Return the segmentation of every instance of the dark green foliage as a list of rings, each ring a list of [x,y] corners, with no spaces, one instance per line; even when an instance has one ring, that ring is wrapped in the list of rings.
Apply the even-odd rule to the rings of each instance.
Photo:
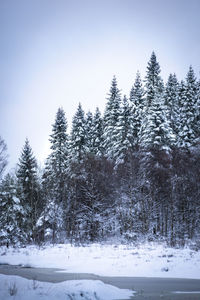
[[[7,147],[4,141],[1,137],[0,135],[0,180],[7,164]]]
[[[116,125],[116,131],[117,131],[115,144],[113,148],[114,152],[114,158],[117,166],[120,164],[124,163],[125,160],[128,152],[132,150],[137,143],[137,125],[134,118],[135,116],[134,112],[133,107],[129,101],[127,99],[125,95],[122,103],[121,112],[119,116],[118,121]]]
[[[175,135],[177,135],[179,131],[180,123],[180,111],[178,94],[179,90],[179,86],[178,81],[175,74],[170,74],[167,82],[164,94],[164,103],[167,108],[168,116],[167,116],[173,131]]]
[[[74,116],[72,122],[72,127],[70,141],[70,159],[73,161],[81,161],[87,151],[86,140],[85,120],[85,115],[80,103],[79,104],[79,105],[75,115]]]
[[[26,230],[28,241],[35,240],[35,234],[36,236],[35,227],[36,223],[39,216],[41,204],[40,189],[37,174],[37,165],[35,157],[33,155],[31,147],[30,147],[28,139],[26,139],[25,144],[22,150],[21,156],[19,160],[17,171],[17,195],[20,200],[21,204],[23,208],[25,217],[20,227],[23,228],[25,232]]]
[[[154,98],[156,93],[157,94],[162,94],[162,93],[164,90],[163,82],[159,74],[161,73],[160,67],[155,54],[153,51],[152,54],[147,66],[147,73],[145,78],[146,98],[146,107],[151,106],[152,101]]]
[[[20,225],[24,223],[25,216],[24,211],[19,199],[17,197],[16,187],[16,183],[13,176],[7,174],[3,180],[0,186],[0,212],[1,210],[0,219],[0,243],[8,246],[11,244],[17,244],[20,242],[26,242],[26,234],[23,227]]]
[[[134,242],[144,237],[151,241],[158,240],[164,240],[172,246],[183,245],[188,241],[200,239],[200,110],[200,85],[191,66],[184,82],[178,82],[175,74],[170,74],[165,87],[160,76],[160,67],[154,51],[148,63],[144,89],[139,71],[130,93],[130,98],[121,100],[121,94],[118,88],[116,77],[112,80],[103,119],[98,108],[94,114],[90,113],[85,114],[80,103],[73,118],[70,137],[66,134],[67,125],[63,108],[58,110],[50,139],[52,152],[47,159],[43,177],[43,190],[41,194],[37,177],[35,160],[27,140],[20,159],[17,175],[17,193],[19,202],[22,206],[22,213],[17,212],[17,226],[25,231],[24,236],[30,240],[59,242],[69,241],[73,243],[91,241],[99,241],[116,237],[123,241]],[[12,217],[16,202],[12,179],[6,178],[2,185],[0,196],[2,210],[7,211],[10,218],[0,218],[9,243],[14,243],[13,238],[15,221]]]
[[[120,114],[121,114],[120,105],[121,100],[120,95],[120,91],[117,86],[117,81],[115,75],[113,78],[108,96],[106,107],[104,114],[103,123],[103,147],[105,150],[105,155],[110,159],[112,159],[115,155],[115,147],[117,140],[118,132],[117,123],[119,122]]]
[[[103,121],[101,117],[101,114],[98,108],[97,107],[93,118],[93,138],[92,136],[93,142],[93,150],[94,154],[98,156],[102,156],[104,154],[103,141]]]
[[[41,240],[45,237],[55,243],[60,236],[59,232],[63,230],[64,226],[63,208],[67,206],[67,199],[68,201],[67,191],[68,187],[67,182],[68,175],[67,172],[69,168],[69,141],[67,133],[67,122],[65,117],[65,113],[63,109],[59,108],[56,115],[55,122],[52,127],[52,134],[50,135],[51,149],[52,150],[46,162],[43,177],[43,181],[44,199],[46,204],[43,210],[37,223],[37,227]]]
[[[94,131],[93,116],[91,112],[89,112],[86,114],[85,125],[85,137],[86,151],[89,153],[94,153]]]
[[[65,198],[65,190],[66,170],[68,166],[68,154],[69,150],[67,130],[67,123],[64,110],[60,107],[57,112],[55,122],[52,127],[52,134],[50,135],[51,149],[52,150],[46,162],[45,171],[43,177],[43,183],[46,190],[46,196],[48,193],[48,198],[54,199],[61,204]]]
[[[175,144],[176,138],[173,133],[169,119],[167,117],[168,112],[166,107],[164,104],[163,98],[160,94],[156,94],[152,100],[151,105],[146,112],[146,116],[144,116],[143,124],[142,125],[140,135],[140,145],[142,149],[144,148],[148,150],[150,148],[154,148],[160,150],[164,150],[169,153],[171,147]]]

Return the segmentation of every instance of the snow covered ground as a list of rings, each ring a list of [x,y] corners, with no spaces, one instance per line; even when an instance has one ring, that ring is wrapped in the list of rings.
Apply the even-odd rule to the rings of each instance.
[[[102,300],[121,299],[128,299],[133,295],[132,291],[120,289],[104,283],[100,281],[89,280],[73,281],[67,281],[60,283],[50,283],[38,282],[33,280],[29,280],[15,276],[6,276],[0,274],[0,299],[5,300],[11,299],[18,300],[35,300],[39,299],[44,300],[63,300],[61,299],[70,300]]]
[[[4,263],[36,267],[57,268],[63,269],[63,272],[76,273],[91,273],[104,276],[123,276],[150,277],[187,278],[200,279],[200,251],[195,251],[188,248],[180,249],[167,248],[162,245],[150,244],[144,244],[137,247],[122,245],[108,245],[94,244],[86,246],[77,247],[66,244],[61,244],[54,246],[47,246],[39,248],[35,246],[29,246],[25,248],[11,248],[7,249],[4,247],[0,247],[0,264]]]

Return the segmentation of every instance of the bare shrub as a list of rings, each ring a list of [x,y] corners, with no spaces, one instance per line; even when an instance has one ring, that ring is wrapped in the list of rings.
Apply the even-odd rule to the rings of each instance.
[[[39,286],[39,284],[37,280],[36,281],[37,277],[34,277],[32,283],[32,287],[35,291]]]
[[[18,290],[15,281],[14,283],[10,283],[8,290],[8,293],[9,291],[10,296],[15,296],[16,295]]]

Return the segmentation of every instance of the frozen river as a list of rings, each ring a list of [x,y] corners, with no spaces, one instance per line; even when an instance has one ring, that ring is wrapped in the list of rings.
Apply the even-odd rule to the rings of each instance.
[[[113,277],[105,276],[98,276],[93,274],[85,273],[66,273],[59,269],[49,268],[26,268],[18,266],[6,265],[0,265],[0,274],[9,275],[15,275],[23,277],[27,279],[34,279],[40,281],[55,283],[61,282],[69,280],[99,280],[107,284],[113,285],[121,289],[130,289],[136,291],[136,293],[133,299],[160,299],[161,297],[165,299],[200,299],[200,280],[194,279],[157,278],[137,277],[123,277],[117,276]]]

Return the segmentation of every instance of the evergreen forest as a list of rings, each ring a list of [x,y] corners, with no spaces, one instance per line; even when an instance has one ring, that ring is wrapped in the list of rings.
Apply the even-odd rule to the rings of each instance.
[[[197,242],[200,238],[200,83],[191,65],[183,81],[178,81],[176,74],[170,74],[166,83],[163,81],[160,74],[161,70],[154,51],[148,63],[144,80],[138,71],[128,97],[122,95],[115,76],[112,78],[110,89],[107,95],[105,109],[103,114],[97,107],[95,113],[85,112],[80,103],[69,128],[63,108],[58,108],[50,137],[51,151],[42,170],[38,166],[37,162],[28,139],[26,139],[15,172],[6,174],[4,171],[7,163],[6,144],[0,137],[0,245],[59,243],[69,242],[73,244],[117,240],[123,243],[136,243],[144,239],[150,241],[163,241],[173,247],[180,247],[190,242]]]

